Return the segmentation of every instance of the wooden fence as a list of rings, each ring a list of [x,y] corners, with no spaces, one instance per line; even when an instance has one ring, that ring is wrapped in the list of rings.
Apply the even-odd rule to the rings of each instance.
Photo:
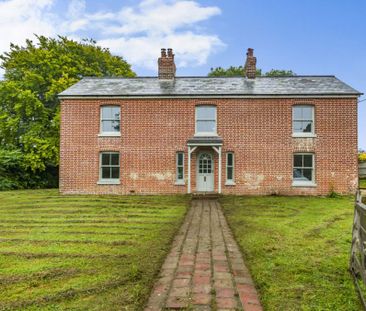
[[[354,280],[354,282],[358,292],[364,308],[366,311],[366,301],[364,296],[366,285],[366,205],[362,201],[362,195],[361,190],[357,192],[354,213],[354,217],[352,235],[352,241],[350,261],[350,270]]]
[[[362,178],[366,178],[366,162],[360,162],[359,165],[359,177]]]

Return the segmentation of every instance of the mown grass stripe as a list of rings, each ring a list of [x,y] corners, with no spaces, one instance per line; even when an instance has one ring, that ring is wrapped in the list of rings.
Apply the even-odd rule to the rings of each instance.
[[[133,240],[113,241],[110,242],[93,240],[54,240],[50,239],[44,240],[30,239],[8,238],[0,238],[0,243],[4,243],[13,242],[20,243],[39,244],[65,243],[84,244],[98,244],[108,246],[115,246],[130,245],[134,245],[138,244],[138,242]]]
[[[58,292],[54,294],[47,295],[33,299],[17,301],[9,303],[4,303],[0,302],[0,310],[16,309],[29,307],[33,305],[37,305],[37,306],[56,302],[73,299],[79,296],[88,296],[101,293],[121,286],[130,283],[128,276],[123,278],[119,278],[105,282],[101,284],[87,288],[81,289],[75,289],[71,288],[63,291]]]
[[[154,223],[144,223],[144,226],[135,226],[137,225],[129,226],[125,226],[128,225],[132,225],[128,223],[125,223],[123,227],[123,225],[119,226],[107,225],[104,226],[92,224],[88,225],[79,224],[76,228],[98,228],[102,229],[102,228],[106,229],[111,228],[115,229],[132,230],[147,229],[152,230],[156,230],[160,229],[156,227]],[[47,224],[46,226],[41,224],[39,225],[23,225],[19,224],[10,226],[8,225],[1,225],[0,223],[0,227],[7,228],[45,228],[43,227],[50,228],[75,228],[75,225],[71,224],[67,225],[58,224],[60,225],[49,224],[45,223]],[[152,225],[153,228],[149,228]]]
[[[0,285],[5,286],[17,283],[24,282],[32,281],[32,282],[37,280],[42,281],[59,278],[69,277],[78,275],[82,273],[95,273],[95,270],[84,270],[73,268],[67,268],[69,269],[61,268],[57,268],[49,270],[31,273],[26,275],[14,275],[8,276],[4,275],[0,275]]]
[[[119,259],[130,257],[126,254],[92,254],[70,253],[33,253],[27,252],[5,251],[0,251],[0,256],[14,256],[29,259],[38,258],[36,259],[43,258],[81,258],[92,259],[97,258],[95,259],[121,258]]]
[[[144,236],[148,233],[139,232],[135,233],[127,232],[113,232],[93,231],[58,231],[44,230],[40,230],[42,231],[37,231],[36,233],[55,234],[63,234],[84,235],[97,235],[95,236],[102,235],[112,235],[131,236]],[[24,231],[8,230],[0,230],[0,235],[1,233],[6,234],[29,234],[31,230]],[[33,230],[32,233],[35,233]]]
[[[0,224],[7,224],[5,223],[14,224],[46,224],[44,225],[53,224],[71,223],[80,224],[88,223],[93,224],[103,224],[126,223],[130,223],[143,224],[147,222],[139,221],[131,221],[130,219],[116,220],[105,221],[99,220],[84,220],[80,219],[76,220],[64,219],[66,220],[54,221],[50,221],[28,220],[0,220]],[[149,221],[149,224],[160,224],[169,223],[171,222],[159,221]]]

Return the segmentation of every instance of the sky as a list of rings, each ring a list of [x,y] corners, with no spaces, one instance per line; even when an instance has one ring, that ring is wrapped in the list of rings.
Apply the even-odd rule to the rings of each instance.
[[[176,57],[177,75],[206,75],[212,67],[226,67],[244,65],[246,48],[254,48],[258,68],[268,72],[271,68],[292,70],[299,75],[334,75],[361,92],[366,94],[366,26],[364,21],[366,10],[366,0],[308,0],[304,1],[282,0],[115,0],[0,0],[0,53],[8,51],[10,43],[24,44],[26,38],[34,39],[34,34],[50,36],[65,35],[76,40],[84,38],[94,38],[100,46],[109,48],[113,54],[120,55],[130,63],[134,71],[140,76],[157,75],[157,59],[162,47],[173,48]],[[358,105],[359,147],[366,150],[366,100]],[[0,68],[0,78],[4,74]],[[363,95],[360,100],[366,99]]]

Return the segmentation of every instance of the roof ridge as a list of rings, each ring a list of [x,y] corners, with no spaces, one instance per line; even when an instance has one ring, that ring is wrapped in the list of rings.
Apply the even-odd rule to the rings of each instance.
[[[85,79],[127,79],[131,80],[136,79],[158,79],[158,77],[156,76],[144,76],[130,77],[114,76],[116,77],[110,76],[104,76],[100,77],[94,76],[86,76],[82,78]],[[259,76],[255,78],[257,79],[270,78],[272,79],[281,78],[297,78],[324,77],[335,78],[339,80],[335,75],[298,75],[288,76],[285,75],[281,76]],[[248,78],[241,76],[221,77],[199,76],[178,76],[174,78],[176,79],[187,78],[196,78],[203,79],[201,78],[212,79],[226,79],[237,78],[248,79]]]

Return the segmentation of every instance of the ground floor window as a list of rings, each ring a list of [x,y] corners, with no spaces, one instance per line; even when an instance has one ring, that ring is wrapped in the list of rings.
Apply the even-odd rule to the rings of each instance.
[[[177,152],[176,155],[176,182],[179,183],[184,183],[184,152]]]
[[[293,155],[293,181],[295,185],[300,185],[313,184],[315,179],[314,176],[314,154],[304,153],[297,153]]]
[[[120,175],[120,156],[118,152],[101,152],[100,155],[100,180],[108,182],[109,181],[119,181]]]
[[[233,184],[234,182],[234,153],[232,152],[228,152],[226,155],[226,184]]]

